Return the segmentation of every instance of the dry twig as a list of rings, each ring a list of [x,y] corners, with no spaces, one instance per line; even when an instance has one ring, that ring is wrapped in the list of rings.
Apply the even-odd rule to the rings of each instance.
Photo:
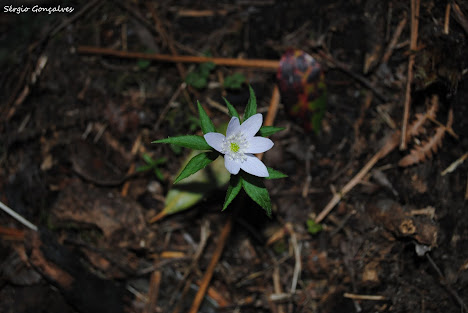
[[[452,7],[454,15],[455,20],[457,21],[467,34],[468,34],[468,20],[465,16],[456,2],[452,2]]]
[[[127,176],[135,173],[136,165],[134,160],[136,155],[137,155],[141,145],[141,134],[139,134],[136,139],[133,145],[131,150],[131,154],[133,158],[133,160],[127,172]],[[130,184],[130,182],[126,181],[123,186],[121,192],[121,196],[126,197],[127,196]]]
[[[0,201],[0,209],[2,210],[21,223],[27,227],[34,231],[38,231],[38,230],[37,226],[36,226],[23,217],[13,210]]]
[[[445,18],[444,27],[444,34],[448,35],[449,33],[449,29],[450,17],[451,5],[449,1],[446,6]]]
[[[165,43],[168,47],[172,55],[176,55],[179,53],[175,47],[174,42],[172,38],[166,31],[162,24],[161,20],[158,15],[156,9],[152,3],[148,1],[147,6],[156,25],[156,29],[163,39]],[[177,61],[176,66],[180,76],[181,76],[182,80],[185,80],[186,74],[187,72],[183,64]],[[195,108],[188,92],[185,88],[182,90],[185,100],[189,104],[192,111],[196,112]]]
[[[400,150],[405,150],[407,145],[406,138],[407,127],[409,116],[410,105],[411,99],[411,86],[413,79],[413,70],[415,59],[414,51],[417,49],[418,29],[419,20],[420,0],[411,0],[411,26],[410,49],[412,53],[409,55],[408,69],[405,98],[404,107],[404,112],[402,124],[401,137]]]
[[[344,293],[343,297],[355,300],[365,300],[382,301],[387,300],[387,297],[383,296],[375,295],[365,295],[348,293]]]
[[[330,62],[333,66],[347,74],[360,83],[373,92],[381,101],[385,102],[389,102],[388,98],[385,96],[379,91],[376,88],[371,82],[362,76],[357,74],[354,72],[350,70],[349,66],[343,63],[338,61],[332,57],[329,53],[325,53],[324,51],[319,51],[318,55],[323,59]]]
[[[357,185],[379,160],[395,149],[398,145],[398,137],[400,136],[400,132],[396,130],[386,141],[384,145],[366,164],[342,189],[340,192],[334,194],[332,198],[326,206],[320,213],[315,220],[316,223],[320,223],[331,211],[341,200],[345,195]]]
[[[154,271],[151,277],[150,284],[150,286],[148,292],[148,302],[147,302],[145,307],[143,313],[151,313],[155,312],[159,291],[161,280],[161,272],[159,271]]]
[[[468,312],[468,308],[461,297],[458,294],[447,281],[439,267],[437,265],[428,253],[425,254],[425,255],[431,265],[438,274],[440,279],[439,281],[447,290],[453,298],[457,301],[461,308],[461,312],[466,311],[464,312]]]
[[[79,46],[77,49],[77,53],[113,56],[123,58],[142,59],[167,62],[194,63],[199,63],[212,62],[217,65],[243,67],[257,68],[272,71],[277,71],[280,61],[259,59],[245,59],[223,58],[217,58],[194,56],[171,55],[133,52],[130,52],[112,49],[88,46]]]
[[[213,274],[215,268],[221,256],[223,250],[232,228],[234,218],[231,214],[224,226],[220,235],[214,252],[212,258],[200,284],[200,287],[190,308],[189,313],[197,313],[203,299],[207,290]]]
[[[399,23],[391,40],[382,58],[382,63],[387,63],[389,60],[396,45],[407,22],[407,18],[405,16]]]

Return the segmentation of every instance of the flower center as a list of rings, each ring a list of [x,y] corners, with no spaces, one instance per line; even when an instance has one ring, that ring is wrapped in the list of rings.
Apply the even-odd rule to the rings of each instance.
[[[226,155],[224,156],[241,163],[245,161],[248,158],[245,154],[246,149],[249,147],[249,143],[242,132],[238,132],[224,139],[222,146],[222,151]]]
[[[231,142],[230,144],[230,148],[232,152],[239,152],[240,148],[238,144],[234,142]]]

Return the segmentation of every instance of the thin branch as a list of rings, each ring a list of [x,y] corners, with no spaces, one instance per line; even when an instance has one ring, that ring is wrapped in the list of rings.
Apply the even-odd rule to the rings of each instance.
[[[91,54],[113,56],[123,58],[142,59],[166,62],[195,63],[199,63],[212,62],[217,65],[240,67],[246,67],[263,69],[271,71],[277,71],[280,61],[260,59],[245,59],[223,58],[193,56],[171,55],[146,53],[134,52],[130,52],[112,49],[89,46],[80,46],[76,49],[78,53],[87,54]]]
[[[379,91],[376,88],[371,82],[364,77],[355,73],[355,72],[351,71],[348,65],[338,61],[335,59],[329,54],[319,50],[318,54],[321,58],[330,62],[333,66],[347,74],[373,92],[381,101],[385,102],[389,102],[389,99],[385,96]]]
[[[396,131],[393,135],[388,138],[385,144],[366,164],[342,189],[340,192],[334,194],[333,198],[329,202],[326,207],[322,210],[315,220],[316,223],[320,223],[331,211],[341,200],[344,196],[356,186],[380,159],[384,157],[394,149],[398,146],[399,131]]]
[[[213,275],[214,270],[220,258],[227,240],[232,229],[234,218],[232,214],[226,223],[223,228],[211,260],[207,269],[204,275],[200,284],[200,287],[197,293],[190,309],[188,313],[197,313],[206,293],[210,282]]]
[[[405,16],[399,23],[391,40],[382,58],[382,63],[386,63],[388,62],[397,43],[407,22],[407,18]]]
[[[405,99],[404,106],[404,113],[402,123],[400,150],[405,150],[407,145],[406,138],[406,131],[408,123],[410,107],[411,99],[411,86],[413,79],[413,69],[415,61],[415,57],[414,52],[417,48],[418,31],[419,17],[420,4],[420,0],[411,0],[411,28],[410,47],[411,53],[409,57],[407,78],[406,87]]]
[[[38,227],[33,224],[26,219],[10,208],[0,201],[0,209],[1,209],[15,219],[27,227],[34,231],[38,231]]]
[[[374,295],[365,295],[348,293],[344,293],[343,297],[355,300],[364,300],[383,301],[388,299],[388,298],[384,296]]]

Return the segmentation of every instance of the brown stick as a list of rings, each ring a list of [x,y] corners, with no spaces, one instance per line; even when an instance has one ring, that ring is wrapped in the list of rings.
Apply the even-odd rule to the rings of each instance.
[[[328,53],[323,51],[319,51],[318,56],[322,59],[328,61],[336,68],[342,71],[347,74],[367,88],[373,92],[380,100],[384,102],[388,102],[390,100],[380,92],[376,88],[371,82],[364,77],[350,70],[349,66],[337,60],[331,55]]]
[[[148,302],[147,302],[145,307],[143,313],[151,313],[155,312],[159,291],[161,280],[161,272],[159,271],[154,271],[151,277],[149,289],[148,294]]]
[[[132,147],[131,153],[132,157],[132,163],[129,168],[127,172],[127,176],[135,173],[136,166],[135,163],[135,158],[141,145],[141,134],[139,134],[136,139]],[[123,197],[127,197],[130,184],[130,181],[126,181],[123,186],[121,190],[121,196]]]
[[[14,228],[8,228],[0,226],[0,236],[2,236],[5,240],[5,237],[11,238],[17,240],[23,240],[25,236],[25,231],[23,230],[18,229]]]
[[[168,47],[172,55],[177,55],[178,53],[177,49],[176,49],[172,38],[165,30],[154,6],[151,2],[148,2],[147,6],[151,14],[156,26],[156,30],[159,32],[165,43]],[[195,107],[191,98],[186,88],[183,88],[182,92],[186,101],[189,105],[193,113],[197,112],[196,111]],[[178,62],[177,61],[176,66],[180,76],[181,76],[182,80],[185,80],[186,74],[187,72],[185,68],[182,63]]]
[[[465,16],[456,2],[452,2],[452,7],[454,15],[455,20],[459,23],[467,34],[468,34],[468,20]]]
[[[399,135],[397,130],[387,141],[385,145],[376,153],[356,175],[344,186],[340,192],[336,193],[326,206],[320,213],[315,220],[316,223],[320,223],[331,211],[341,200],[345,195],[355,187],[370,170],[378,161],[389,153],[398,146],[398,137]]]
[[[190,309],[188,313],[197,313],[207,290],[213,274],[215,268],[220,258],[227,240],[231,231],[234,219],[232,214],[228,219],[227,223],[224,226],[220,236],[211,260],[209,265],[204,275],[200,284],[200,287],[197,293]]]
[[[279,105],[280,99],[280,93],[278,88],[276,84],[273,90],[267,115],[265,119],[264,125],[267,126],[272,126],[274,121],[275,120]]]
[[[272,126],[274,121],[275,120],[279,105],[280,99],[280,93],[278,88],[275,84],[270,102],[268,113],[265,119],[264,125],[267,126]],[[260,153],[256,155],[261,161],[264,153]]]
[[[405,16],[399,23],[391,40],[382,58],[382,63],[387,63],[389,60],[396,45],[407,22],[407,18]]]
[[[177,15],[181,17],[192,17],[196,18],[201,17],[222,16],[224,16],[228,14],[228,10],[198,10],[182,9],[177,12]]]
[[[409,117],[410,106],[411,98],[411,86],[413,79],[413,70],[415,59],[415,54],[411,53],[409,57],[406,90],[404,108],[404,113],[403,117],[401,135],[400,150],[405,150],[407,145],[406,140],[406,131],[408,123]],[[411,28],[410,49],[412,53],[417,49],[418,28],[419,20],[420,0],[411,0]]]
[[[450,15],[451,8],[451,4],[449,3],[447,3],[446,8],[445,16],[444,29],[443,33],[447,35],[449,34]]]
[[[88,46],[80,46],[76,49],[78,53],[87,54],[92,54],[112,56],[123,58],[139,59],[143,59],[167,62],[194,63],[199,63],[212,62],[217,65],[240,67],[258,68],[272,71],[276,71],[279,66],[279,61],[259,59],[244,59],[222,58],[216,58],[193,56],[171,55],[157,54],[134,52],[129,52],[105,48]]]
[[[464,199],[467,200],[468,200],[468,180],[467,178],[466,190],[465,191],[465,195]]]

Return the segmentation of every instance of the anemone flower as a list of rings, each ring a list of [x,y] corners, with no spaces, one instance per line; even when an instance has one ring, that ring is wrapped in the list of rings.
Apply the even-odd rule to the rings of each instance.
[[[274,143],[270,139],[254,135],[259,131],[262,124],[263,119],[261,114],[255,114],[240,124],[238,117],[232,117],[227,127],[226,136],[220,133],[211,132],[204,135],[206,142],[213,148],[224,155],[226,169],[231,173],[235,175],[239,173],[240,169],[250,174],[260,177],[268,177],[269,175],[265,164],[252,154],[265,152],[273,147]]]

